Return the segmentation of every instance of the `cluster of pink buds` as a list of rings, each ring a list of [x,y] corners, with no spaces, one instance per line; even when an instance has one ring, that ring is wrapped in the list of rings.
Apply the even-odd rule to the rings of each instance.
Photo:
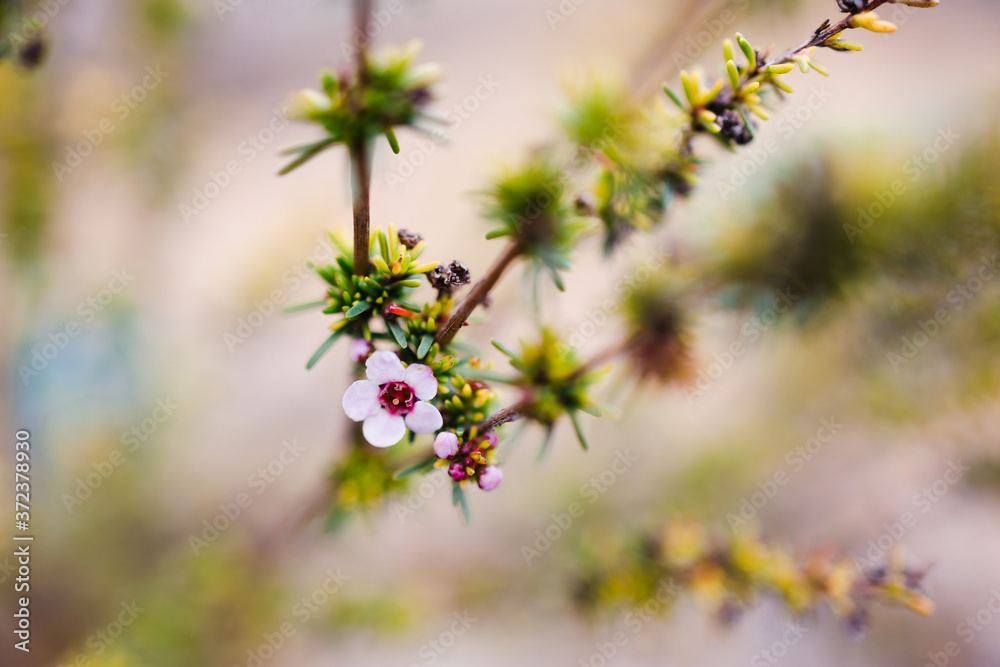
[[[502,470],[496,465],[490,464],[489,457],[496,449],[499,439],[493,432],[474,437],[464,443],[460,442],[459,437],[454,432],[444,431],[437,435],[433,447],[436,455],[440,460],[438,465],[448,465],[448,474],[454,481],[459,483],[469,480],[475,480],[480,488],[486,491],[494,490],[501,482],[503,478]]]

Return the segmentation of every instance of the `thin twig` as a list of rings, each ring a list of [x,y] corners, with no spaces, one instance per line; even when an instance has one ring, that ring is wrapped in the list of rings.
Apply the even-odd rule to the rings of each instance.
[[[370,271],[370,162],[368,158],[367,139],[362,137],[349,147],[349,151],[352,174],[353,199],[354,247],[353,267],[355,275],[366,276]]]
[[[627,338],[626,340],[616,343],[605,349],[577,368],[570,376],[569,380],[576,380],[602,366],[621,354],[627,351],[633,342],[631,338]]]
[[[368,151],[368,137],[360,136],[349,145],[349,153],[352,172],[354,243],[353,267],[355,275],[364,276],[370,272],[370,189],[371,166]],[[366,87],[369,79],[368,64],[368,37],[366,33],[366,27],[372,11],[372,0],[355,0],[354,4],[356,33],[362,36],[356,54],[357,82],[355,104],[359,111],[363,108]]]
[[[501,425],[514,421],[522,417],[522,411],[526,405],[523,401],[516,404],[500,410],[476,425],[476,428],[480,434],[489,432]]]
[[[767,61],[766,65],[782,64],[791,61],[793,57],[802,51],[813,46],[817,46],[840,33],[849,28],[849,23],[855,14],[851,14],[835,24],[828,25],[825,29],[816,31],[812,37],[801,45],[791,49],[783,53],[773,60]],[[869,12],[893,0],[873,0],[865,7],[864,12]]]
[[[774,58],[758,62],[754,70],[746,73],[747,82],[770,66],[788,63],[803,51],[809,48],[817,46],[850,28],[850,22],[855,14],[851,14],[836,23],[826,22],[814,32],[812,36],[800,45],[787,50]],[[716,97],[714,101],[719,106],[726,106],[731,102],[735,92],[730,85],[726,84],[722,91]],[[871,11],[892,0],[874,0],[865,8],[865,12]]]
[[[702,0],[689,0],[681,10],[672,10],[669,26],[662,38],[657,38],[653,53],[643,58],[637,72],[632,78],[631,91],[637,95],[645,98],[649,92],[659,91],[659,85],[666,70],[660,66],[666,59],[667,54],[676,53],[679,48],[679,41],[701,17],[707,15],[710,10],[716,10],[720,4],[729,0],[718,0],[715,6]]]
[[[510,243],[496,260],[486,275],[476,283],[472,289],[458,306],[455,311],[439,331],[435,340],[442,347],[446,346],[454,337],[477,306],[482,303],[507,269],[521,253],[521,247],[516,243]]]

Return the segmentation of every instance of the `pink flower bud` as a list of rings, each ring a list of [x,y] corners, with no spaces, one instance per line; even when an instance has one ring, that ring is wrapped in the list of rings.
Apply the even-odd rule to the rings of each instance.
[[[353,340],[350,349],[350,358],[355,363],[363,363],[371,352],[373,347],[371,342],[363,338],[357,338]]]
[[[451,458],[458,451],[459,445],[459,440],[456,434],[446,431],[438,434],[434,441],[433,448],[434,452],[438,458],[443,459]]]
[[[501,482],[503,478],[502,470],[497,465],[490,465],[482,472],[479,478],[478,483],[481,489],[485,491],[490,491],[496,488]]]
[[[453,462],[449,467],[448,474],[456,481],[461,481],[467,478],[468,476],[465,470],[465,466],[460,462]]]

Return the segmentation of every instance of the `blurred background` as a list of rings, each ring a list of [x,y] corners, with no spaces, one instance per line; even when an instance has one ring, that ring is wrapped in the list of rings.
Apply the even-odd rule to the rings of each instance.
[[[442,476],[418,480],[379,510],[351,518],[332,536],[301,518],[327,484],[332,464],[345,450],[340,399],[352,364],[339,346],[310,373],[303,368],[329,323],[317,311],[284,316],[279,309],[323,297],[321,282],[303,266],[331,258],[330,229],[349,229],[350,197],[344,155],[333,150],[280,179],[281,150],[311,141],[315,131],[283,119],[282,103],[326,67],[345,67],[351,30],[347,0],[61,0],[44,3],[46,58],[36,70],[0,63],[0,366],[0,423],[8,443],[17,429],[31,430],[33,450],[32,654],[12,649],[13,547],[0,552],[5,665],[711,665],[790,663],[816,665],[995,665],[1000,657],[1000,472],[997,353],[1000,349],[1000,132],[992,109],[1000,98],[1000,65],[991,53],[1000,7],[990,0],[967,0],[924,11],[896,5],[880,12],[901,27],[894,35],[863,34],[864,54],[817,54],[833,76],[790,75],[795,89],[747,149],[734,155],[709,148],[696,193],[670,210],[667,225],[605,262],[596,246],[581,248],[563,299],[544,294],[546,315],[592,355],[618,331],[605,305],[654,258],[673,257],[726,275],[730,289],[695,314],[694,380],[663,392],[612,378],[603,398],[621,408],[617,419],[590,422],[592,451],[584,455],[564,429],[547,464],[534,464],[539,433],[526,432],[497,492],[473,495],[474,523],[462,525]],[[380,145],[374,164],[373,221],[423,233],[431,260],[460,259],[481,275],[493,256],[476,196],[498,167],[554,136],[566,80],[583,67],[619,71],[655,84],[696,63],[717,74],[721,40],[740,29],[755,44],[795,45],[838,11],[833,0],[696,2],[511,0],[397,0],[381,15],[376,44],[423,41],[423,59],[441,64],[446,79],[434,108],[449,119],[448,140],[402,134],[400,156]],[[912,562],[931,567],[926,582],[938,609],[932,618],[877,609],[867,638],[855,643],[829,614],[805,619],[802,639],[776,653],[792,617],[766,599],[729,628],[688,600],[633,632],[622,609],[593,617],[578,612],[572,597],[582,551],[615,554],[630,533],[659,525],[678,513],[729,532],[733,515],[757,523],[769,538],[796,547],[834,546],[851,557],[872,558],[904,542]],[[500,287],[474,341],[513,340],[531,328],[524,282],[516,275]],[[546,546],[539,538],[573,502],[585,509]],[[772,295],[789,279],[798,297],[778,313]],[[5,498],[12,496],[12,454],[0,462]],[[608,655],[612,635],[625,627],[629,640]],[[613,462],[626,451],[636,460],[623,472]]]

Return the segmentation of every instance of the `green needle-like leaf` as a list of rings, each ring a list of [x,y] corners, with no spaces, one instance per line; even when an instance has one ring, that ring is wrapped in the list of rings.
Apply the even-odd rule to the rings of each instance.
[[[338,531],[344,524],[350,516],[347,511],[340,509],[335,509],[328,515],[324,523],[323,530],[327,533],[333,533]]]
[[[574,411],[569,412],[569,416],[572,422],[580,443],[584,450],[589,450],[589,445],[582,427],[579,421],[579,417],[578,412]]]
[[[676,106],[682,110],[687,111],[685,106],[680,99],[668,85],[664,84],[663,89],[664,93],[674,102]]]
[[[282,312],[287,314],[299,312],[324,306],[328,302],[325,300],[322,300],[290,306],[282,310]]]
[[[519,379],[515,378],[510,378],[491,373],[485,371],[473,370],[467,370],[462,376],[469,380],[477,380],[487,382],[492,382],[511,385],[518,384]]]
[[[495,339],[491,339],[491,342],[497,349],[510,358],[513,359],[517,358],[517,353],[507,346],[499,341]]]
[[[363,301],[356,304],[347,310],[345,314],[345,318],[352,319],[356,318],[371,308],[372,304],[367,301]]]
[[[327,138],[316,143],[291,149],[284,152],[288,154],[298,154],[298,157],[279,171],[279,175],[284,175],[298,167],[318,154],[323,150],[331,145],[337,143],[337,139],[333,138]]]
[[[396,135],[391,127],[386,129],[385,133],[386,139],[387,139],[394,154],[400,154],[400,147]]]
[[[471,512],[466,495],[461,485],[457,484],[453,484],[453,505],[460,506],[464,520],[467,525],[470,525],[472,521]]]
[[[402,469],[394,474],[393,479],[400,480],[418,473],[423,472],[432,468],[438,459],[435,456],[428,459]]]
[[[404,332],[397,322],[393,320],[386,320],[386,324],[388,329],[397,343],[402,348],[407,348],[407,340]]]
[[[308,361],[306,367],[307,370],[311,369],[339,338],[343,335],[344,331],[343,328],[331,334],[316,351]]]
[[[553,439],[554,428],[549,425],[546,429],[543,442],[537,457],[537,462],[541,462],[545,460],[550,450]]]
[[[426,356],[432,345],[434,340],[433,336],[428,334],[422,337],[417,350],[417,355],[418,359],[422,359]]]

